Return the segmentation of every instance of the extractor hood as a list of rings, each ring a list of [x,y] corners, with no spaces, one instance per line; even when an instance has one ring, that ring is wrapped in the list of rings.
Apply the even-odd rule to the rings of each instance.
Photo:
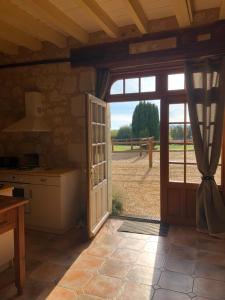
[[[25,117],[18,121],[14,123],[2,131],[7,132],[47,132],[51,131],[47,121],[44,115],[43,102],[43,96],[44,95],[39,92],[26,92],[25,95]]]

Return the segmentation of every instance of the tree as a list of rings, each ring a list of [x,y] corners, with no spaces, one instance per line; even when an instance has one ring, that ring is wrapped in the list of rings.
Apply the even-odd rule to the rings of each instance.
[[[141,101],[135,108],[132,119],[132,133],[133,137],[139,138],[140,137],[149,137],[153,136],[157,141],[159,138],[159,115],[158,108],[156,105],[149,102]]]
[[[184,138],[184,129],[183,125],[172,125],[170,128],[170,136],[172,140],[183,140]]]
[[[112,129],[111,132],[111,138],[116,138],[118,133],[118,130],[114,129]]]
[[[193,139],[192,134],[191,125],[187,125],[186,132],[187,130],[186,137],[187,135],[187,140],[192,140]]]
[[[132,131],[130,126],[123,126],[119,128],[116,138],[119,139],[127,139],[132,137]]]

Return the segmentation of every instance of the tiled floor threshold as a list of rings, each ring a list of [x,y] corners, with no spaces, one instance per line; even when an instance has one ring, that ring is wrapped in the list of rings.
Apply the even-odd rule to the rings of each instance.
[[[21,297],[16,297],[16,290],[13,283],[8,284],[13,278],[13,271],[9,270],[0,276],[0,300],[12,299],[23,300],[40,300],[44,299],[53,300],[100,300],[104,299],[123,300],[186,300],[190,299],[199,300],[225,300],[225,241],[218,240],[196,232],[193,228],[171,226],[167,237],[154,236],[119,232],[117,230],[123,221],[119,220],[109,219],[94,240],[89,243],[78,242],[81,233],[77,231],[72,231],[63,236],[33,232],[27,232],[26,256],[27,276],[24,293]]]

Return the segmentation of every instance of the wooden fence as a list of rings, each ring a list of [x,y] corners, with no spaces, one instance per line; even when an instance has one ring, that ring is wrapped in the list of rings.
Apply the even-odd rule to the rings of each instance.
[[[149,168],[151,168],[153,163],[153,153],[155,145],[161,144],[160,143],[160,141],[156,141],[153,137],[150,137],[146,138],[140,138],[120,139],[112,139],[112,152],[120,152],[122,151],[117,151],[115,150],[115,146],[120,145],[124,146],[125,145],[131,146],[129,150],[124,150],[121,152],[139,152],[141,157],[143,152],[148,152],[149,160]],[[184,140],[169,140],[169,145],[174,145],[172,144],[179,145],[185,145],[183,144],[189,145],[193,145],[193,141],[191,140],[186,140],[184,144]],[[139,149],[134,149],[135,146],[139,147],[137,148]],[[177,150],[170,150],[172,152]]]
[[[121,152],[119,151],[115,151],[114,147],[116,146],[114,145],[128,145],[130,146],[130,150],[126,150],[122,152],[135,152],[135,151],[140,153],[140,155],[141,157],[143,152],[148,152],[149,160],[149,168],[153,167],[152,166],[152,160],[153,162],[152,155],[153,151],[155,142],[153,137],[149,137],[147,138],[140,138],[122,139],[112,139],[112,152]],[[138,149],[134,149],[134,146],[138,146],[139,147]]]

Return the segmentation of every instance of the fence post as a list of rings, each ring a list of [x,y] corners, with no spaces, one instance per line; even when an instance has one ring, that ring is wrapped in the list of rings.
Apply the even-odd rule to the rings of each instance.
[[[130,138],[131,146],[131,151],[133,151],[133,143],[132,138]]]
[[[152,161],[153,147],[153,139],[151,138],[149,138],[148,145],[149,160],[149,168],[152,168],[152,164],[153,166]]]
[[[139,142],[140,154],[140,158],[142,155],[142,139],[140,139]]]

